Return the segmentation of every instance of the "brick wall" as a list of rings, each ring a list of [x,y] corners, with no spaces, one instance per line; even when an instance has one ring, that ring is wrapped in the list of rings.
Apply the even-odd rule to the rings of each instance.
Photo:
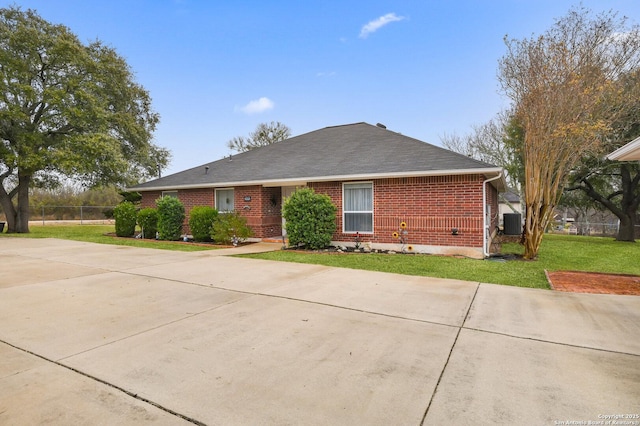
[[[374,235],[361,235],[363,241],[370,241],[374,243],[398,243],[391,234],[398,230],[401,222],[407,222],[408,244],[474,247],[482,247],[483,224],[482,184],[484,177],[479,175],[467,176],[448,176],[381,179],[373,180],[374,202]],[[337,226],[338,230],[333,237],[333,241],[353,242],[355,234],[342,232],[342,182],[323,182],[308,184],[317,192],[329,195],[338,208]],[[495,204],[491,211],[497,211],[497,193],[490,191],[494,196],[492,200]],[[452,235],[452,228],[458,228],[458,235]]]
[[[148,192],[142,192],[141,208],[155,208],[156,206],[155,201],[159,198],[161,197],[162,193],[161,191],[152,191]]]
[[[408,244],[468,247],[482,247],[483,221],[482,184],[484,177],[480,175],[417,177],[373,180],[374,204],[374,235],[361,235],[363,241],[392,244],[399,242],[391,235],[398,230],[401,222],[407,222]],[[282,221],[281,217],[282,199],[280,187],[264,187],[256,185],[235,187],[234,205],[236,210],[245,217],[256,238],[276,237],[282,235]],[[354,233],[342,233],[342,182],[318,182],[309,184],[316,192],[328,194],[338,209],[337,230],[333,237],[333,241],[354,242]],[[189,212],[194,206],[205,205],[214,206],[214,188],[178,190],[178,197],[184,204],[187,215],[183,231],[189,233],[188,222]],[[487,183],[487,201],[491,206],[491,232],[498,224],[498,196],[495,188]],[[161,192],[143,192],[142,207],[154,207],[156,199],[161,196]],[[458,228],[458,235],[452,235],[452,228]]]
[[[247,224],[253,229],[253,237],[260,238],[282,236],[281,200],[281,187],[264,187],[256,185],[257,186],[250,186],[236,187],[235,190],[234,202],[235,208],[241,215],[247,218]]]
[[[234,207],[241,215],[247,218],[247,224],[252,228],[254,237],[259,238],[273,237],[282,235],[281,202],[281,187],[272,187],[268,188],[257,186],[234,187]],[[203,189],[178,190],[178,197],[185,207],[186,216],[183,225],[183,233],[190,233],[189,224],[189,213],[194,206],[208,206],[215,207],[215,188],[205,188]],[[161,197],[162,191],[142,192],[141,208],[155,207],[155,200]],[[245,197],[251,197],[249,201],[245,201]]]

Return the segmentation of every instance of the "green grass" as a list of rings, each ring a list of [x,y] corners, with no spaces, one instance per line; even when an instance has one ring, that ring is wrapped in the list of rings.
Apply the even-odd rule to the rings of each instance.
[[[595,272],[634,274],[640,275],[640,244],[617,242],[610,238],[606,238],[560,235],[545,235],[537,261],[512,260],[504,262],[426,255],[412,255],[311,253],[291,251],[279,251],[241,256],[245,257],[322,265],[413,275],[437,277],[509,285],[522,287],[549,288],[544,271],[571,270]],[[523,254],[522,246],[515,244],[503,244],[503,253]]]
[[[640,275],[640,243],[617,242],[610,238],[589,237],[547,234],[544,238],[537,261],[512,260],[504,262],[426,255],[413,255],[310,253],[294,251],[278,251],[240,256],[262,259],[303,263],[422,276],[440,277],[524,287],[549,288],[544,271],[569,270]],[[217,247],[171,242],[122,238],[105,235],[115,231],[114,225],[49,225],[45,226],[31,226],[30,234],[0,234],[0,238],[12,237],[29,238],[57,238],[98,243],[181,251],[199,251],[213,249]],[[503,244],[503,253],[522,254],[523,248],[517,244]]]
[[[44,226],[40,225],[30,225],[30,233],[26,234],[8,234],[4,233],[0,234],[0,238],[12,237],[27,238],[56,238],[97,243],[158,249],[180,251],[199,251],[215,249],[216,247],[204,246],[186,243],[136,239],[132,238],[119,238],[105,234],[110,233],[115,233],[115,225],[48,225]]]

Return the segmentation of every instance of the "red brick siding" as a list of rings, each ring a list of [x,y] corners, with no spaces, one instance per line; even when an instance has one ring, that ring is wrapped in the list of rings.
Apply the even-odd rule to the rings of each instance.
[[[189,219],[189,214],[192,208],[198,206],[209,206],[214,207],[214,188],[201,188],[197,189],[178,190],[178,197],[185,207],[185,219],[183,223],[183,233],[190,234]]]
[[[253,229],[253,237],[260,238],[274,237],[282,235],[281,200],[281,187],[264,187],[256,185],[256,186],[235,187],[234,207],[243,216],[247,218],[247,224]],[[251,197],[250,201],[245,201],[245,197]]]
[[[282,235],[281,202],[281,187],[266,188],[257,186],[234,187],[234,207],[241,215],[247,218],[247,224],[252,228],[254,237],[259,238],[273,237]],[[208,206],[215,207],[215,188],[210,188],[178,190],[178,197],[185,207],[186,216],[183,225],[183,233],[190,233],[188,222],[191,209],[196,206]],[[142,192],[141,207],[155,207],[155,200],[161,197],[161,191]],[[251,201],[244,201],[247,196],[251,197]]]
[[[392,237],[393,232],[398,230],[401,222],[407,222],[408,244],[475,247],[482,247],[483,225],[482,183],[484,178],[478,174],[468,176],[448,176],[381,179],[373,180],[374,202],[374,235],[362,235],[363,241],[370,241],[374,243],[395,243],[399,241]],[[323,182],[308,184],[317,192],[329,195],[338,208],[337,226],[338,230],[332,238],[336,241],[352,242],[355,234],[342,232],[342,182]],[[451,228],[458,228],[458,235],[452,235]]]
[[[151,191],[149,192],[142,192],[141,207],[142,208],[154,208],[157,206],[156,205],[155,201],[162,196],[162,192],[160,191]]]
[[[479,174],[458,176],[416,177],[373,180],[374,202],[374,234],[362,236],[362,240],[377,243],[398,243],[392,236],[402,221],[407,222],[408,244],[472,247],[482,247],[483,221],[482,184],[484,177]],[[282,236],[281,201],[281,187],[264,187],[255,185],[235,188],[234,207],[241,215],[247,218],[248,225],[252,228],[254,237],[259,238]],[[337,219],[337,231],[333,237],[334,241],[353,242],[354,234],[342,232],[342,182],[318,182],[308,184],[317,192],[329,195],[338,210]],[[204,205],[214,206],[214,188],[202,189],[178,190],[178,197],[184,204],[187,215],[184,230],[189,233],[188,224],[189,211],[195,206]],[[495,188],[487,183],[487,201],[491,206],[492,218],[490,232],[498,225],[498,196]],[[155,200],[161,196],[161,192],[143,192],[142,207],[155,207]],[[451,228],[458,228],[458,235],[452,235]],[[248,202],[245,197],[252,197]]]

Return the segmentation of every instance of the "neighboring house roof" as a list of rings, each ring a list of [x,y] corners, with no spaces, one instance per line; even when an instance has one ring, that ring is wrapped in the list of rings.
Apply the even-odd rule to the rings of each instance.
[[[290,138],[286,140],[238,154],[138,185],[128,189],[139,191],[216,187],[257,184],[277,186],[292,185],[309,182],[437,175],[466,174],[482,174],[492,177],[502,173],[500,168],[383,128],[365,123],[356,123],[345,125],[328,127]],[[505,181],[499,179],[492,183],[501,189]]]
[[[640,137],[639,137],[616,150],[607,156],[607,159],[613,160],[624,161],[633,161],[635,160],[640,161]]]
[[[520,196],[515,189],[509,188],[507,188],[502,194],[500,194],[501,198],[505,200],[510,203],[520,203]]]

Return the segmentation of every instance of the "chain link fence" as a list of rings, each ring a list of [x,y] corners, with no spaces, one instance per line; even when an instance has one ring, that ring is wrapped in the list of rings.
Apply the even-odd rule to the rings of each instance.
[[[619,221],[612,221],[610,222],[571,222],[564,225],[559,225],[553,230],[556,232],[563,232],[568,234],[594,236],[614,237],[618,234],[619,226]],[[636,229],[635,233],[637,237],[640,237],[640,225],[636,225]]]
[[[49,222],[63,222],[68,221],[79,222],[80,224],[89,223],[99,223],[108,224],[113,223],[113,210],[115,206],[41,206],[39,207],[30,207],[30,221],[40,221],[43,225]]]

